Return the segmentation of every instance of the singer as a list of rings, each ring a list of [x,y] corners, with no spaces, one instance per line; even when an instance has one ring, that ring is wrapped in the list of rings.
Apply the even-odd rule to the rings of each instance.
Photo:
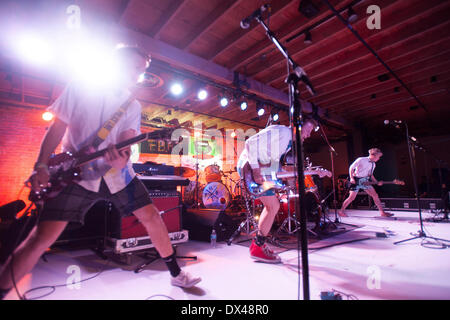
[[[348,198],[344,201],[342,206],[338,213],[342,217],[347,217],[345,210],[355,199],[360,189],[366,192],[370,196],[371,196],[381,215],[385,217],[390,217],[394,215],[384,211],[377,193],[371,185],[365,185],[364,182],[370,181],[374,182],[381,187],[382,182],[378,182],[373,173],[375,169],[375,163],[381,158],[383,154],[380,149],[376,148],[369,149],[369,157],[359,157],[353,162],[349,169],[349,176],[351,185]]]

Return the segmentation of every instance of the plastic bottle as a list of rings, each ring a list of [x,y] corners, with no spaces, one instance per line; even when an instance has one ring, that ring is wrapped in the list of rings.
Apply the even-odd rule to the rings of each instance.
[[[216,246],[217,235],[215,229],[212,229],[212,230],[210,238],[210,242],[212,247],[215,248]]]

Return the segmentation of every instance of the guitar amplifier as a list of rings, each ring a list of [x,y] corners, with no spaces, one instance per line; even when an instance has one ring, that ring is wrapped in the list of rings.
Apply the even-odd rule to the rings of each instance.
[[[109,235],[106,240],[106,245],[113,249],[114,253],[120,254],[153,248],[154,246],[145,228],[134,215],[125,217],[117,217],[113,218],[109,230]],[[158,209],[169,233],[169,237],[172,244],[187,242],[189,238],[187,230],[181,230],[181,197],[178,191],[164,191],[150,190],[149,192],[154,204]]]
[[[181,230],[181,199],[180,194],[176,191],[162,191],[150,190],[149,193],[154,205],[157,207],[161,214],[162,219],[166,225],[169,233],[176,232]],[[111,220],[113,220],[110,226],[110,237],[121,239],[134,238],[147,236],[147,232],[144,227],[134,215],[118,218]]]

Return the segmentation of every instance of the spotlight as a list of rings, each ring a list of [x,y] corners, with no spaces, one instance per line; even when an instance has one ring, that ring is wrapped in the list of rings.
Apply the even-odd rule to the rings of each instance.
[[[242,111],[245,111],[247,109],[248,105],[249,104],[245,101],[243,101],[240,103],[240,107]]]
[[[172,94],[177,96],[181,94],[183,92],[183,88],[181,84],[179,83],[174,83],[173,85],[172,83],[170,90]]]
[[[257,113],[259,117],[263,116],[265,112],[265,110],[263,106],[258,104],[257,109]]]
[[[201,89],[198,91],[197,98],[200,100],[205,100],[207,98],[208,94],[208,93],[205,89]]]
[[[321,126],[317,125],[314,130],[315,132],[319,131],[320,127]]]
[[[355,22],[358,18],[358,16],[355,12],[352,7],[349,7],[348,12],[348,17],[347,21],[350,23],[351,23]]]
[[[295,113],[294,112],[294,107],[291,107],[290,110],[291,114]]]
[[[51,121],[53,118],[54,117],[52,113],[48,111],[44,112],[42,115],[42,119],[46,121]]]
[[[226,97],[224,97],[224,96],[220,98],[220,104],[222,107],[226,107],[228,105],[229,101]]]
[[[310,31],[306,31],[305,34],[304,44],[308,45],[312,43],[312,37]]]
[[[236,137],[236,133],[233,131],[232,133],[231,131],[231,136],[232,138]]]
[[[272,112],[272,119],[275,123],[276,122],[279,120],[279,116],[278,112],[274,112],[273,114]]]

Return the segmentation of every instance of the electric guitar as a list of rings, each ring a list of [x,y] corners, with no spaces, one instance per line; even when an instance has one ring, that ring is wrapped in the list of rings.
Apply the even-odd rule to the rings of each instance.
[[[91,153],[87,153],[87,148],[85,148],[73,154],[69,152],[57,154],[51,157],[48,162],[49,178],[49,184],[47,187],[40,190],[31,190],[29,197],[29,200],[35,203],[40,202],[58,195],[62,189],[71,183],[82,180],[81,167],[95,160],[104,156],[108,149],[107,148]],[[117,144],[115,146],[118,151],[123,150],[134,144],[150,139],[161,139],[171,133],[174,129],[164,129],[146,133],[144,133],[133,138],[128,139]],[[31,188],[31,183],[28,179],[25,184],[26,186]]]
[[[351,183],[348,179],[345,183],[345,186],[347,189],[352,187],[361,186],[377,185],[379,183],[377,182],[382,182],[383,185],[387,184],[404,185],[405,185],[405,182],[397,179],[395,179],[391,181],[382,181],[374,182],[369,180],[369,178],[355,178],[355,184]]]
[[[248,193],[254,197],[258,197],[266,191],[272,189],[280,190],[284,188],[285,184],[280,180],[285,180],[294,178],[298,175],[296,171],[281,171],[277,172],[270,176],[264,176],[265,180],[262,184],[256,183],[253,176],[253,170],[247,162],[241,170],[241,177],[245,188]],[[319,175],[320,178],[327,176],[330,177],[332,176],[331,172],[325,169],[321,168],[316,168],[307,170],[309,169],[304,170],[304,175]]]

